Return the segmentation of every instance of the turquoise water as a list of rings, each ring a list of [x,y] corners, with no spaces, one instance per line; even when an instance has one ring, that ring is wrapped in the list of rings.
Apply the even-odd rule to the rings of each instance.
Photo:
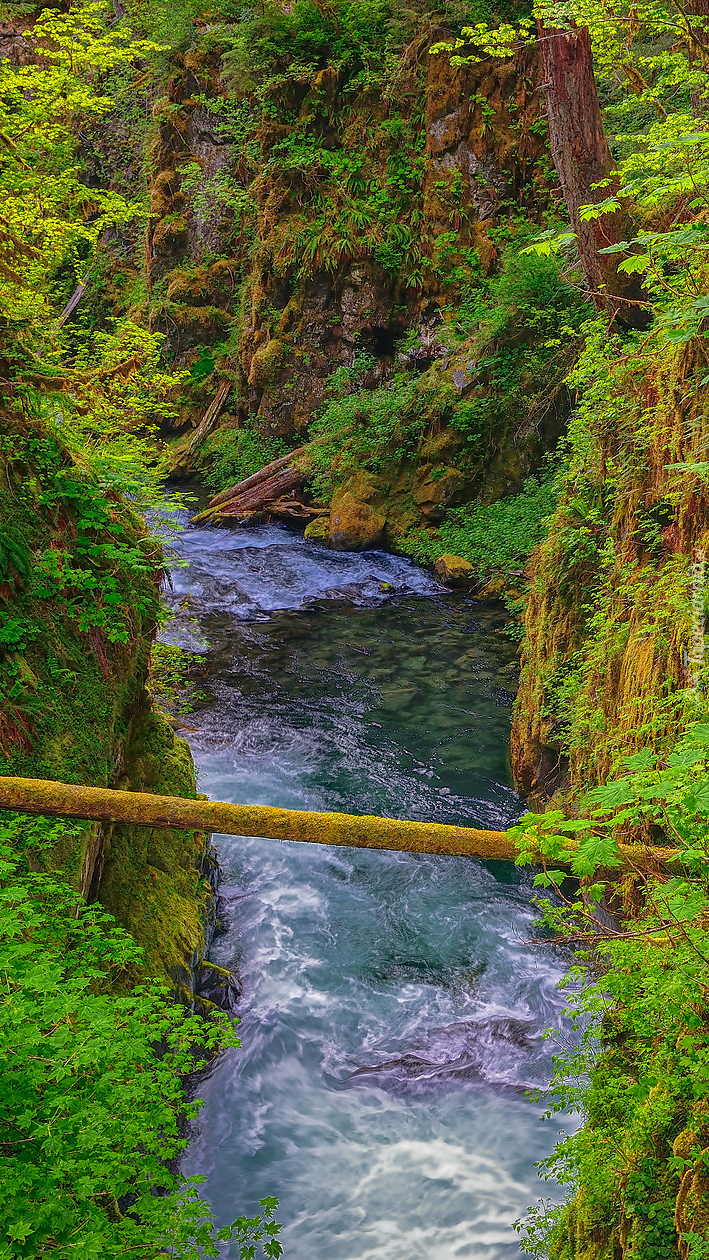
[[[254,1209],[259,1197],[278,1195],[287,1260],[510,1260],[520,1254],[512,1222],[549,1190],[533,1168],[553,1147],[558,1125],[542,1124],[541,1108],[525,1099],[525,1088],[548,1081],[551,1049],[542,1032],[560,1024],[560,956],[535,944],[529,883],[511,868],[458,859],[331,848],[217,836],[226,932],[213,943],[212,959],[238,973],[243,983],[241,1049],[222,1056],[199,1086],[206,1105],[195,1124],[184,1168],[207,1178],[204,1190],[221,1224]],[[202,790],[216,799],[504,826],[520,812],[505,756],[515,677],[514,653],[495,611],[442,588],[407,561],[380,553],[335,554],[274,525],[252,531],[186,530],[179,545],[190,565],[174,572],[175,642],[207,644],[200,686],[205,696],[188,722]]]

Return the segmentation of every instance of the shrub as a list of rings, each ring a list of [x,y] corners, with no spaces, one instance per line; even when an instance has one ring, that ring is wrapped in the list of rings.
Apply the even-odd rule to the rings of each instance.
[[[281,439],[265,437],[252,425],[247,425],[240,429],[228,429],[220,430],[206,440],[201,449],[210,465],[203,476],[204,485],[216,492],[255,473],[271,461],[288,452],[288,446]]]

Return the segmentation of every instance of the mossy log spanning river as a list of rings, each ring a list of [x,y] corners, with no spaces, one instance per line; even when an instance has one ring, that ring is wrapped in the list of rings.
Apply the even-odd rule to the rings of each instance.
[[[454,855],[489,860],[515,860],[515,846],[508,833],[435,823],[336,813],[324,813],[228,803],[122,791],[36,779],[7,777],[0,779],[0,809],[105,822],[213,832],[230,835],[265,836],[276,839],[339,846]],[[621,854],[630,869],[669,864],[676,855],[674,850],[637,846],[621,846]]]

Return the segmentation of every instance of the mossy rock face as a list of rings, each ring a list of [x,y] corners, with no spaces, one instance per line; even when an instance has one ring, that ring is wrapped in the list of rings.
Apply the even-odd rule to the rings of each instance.
[[[286,356],[286,348],[283,342],[277,339],[271,339],[263,346],[257,349],[252,359],[248,379],[249,385],[264,389],[275,379],[279,372]]]
[[[572,1202],[566,1207],[550,1241],[548,1254],[549,1260],[622,1260],[625,1252],[613,1223],[605,1221],[601,1212],[593,1207],[584,1192],[580,1191]]]
[[[127,505],[117,500],[109,505],[106,534],[94,530],[94,574],[120,582],[121,612],[111,610],[111,630],[121,616],[125,642],[113,642],[100,622],[84,633],[60,589],[52,596],[33,584],[30,573],[0,587],[3,614],[27,626],[26,643],[0,659],[0,773],[101,786],[116,786],[195,797],[195,779],[190,750],[152,708],[144,685],[158,608],[158,576],[122,566],[121,539],[127,556],[147,540],[146,531]],[[193,970],[205,946],[204,925],[210,911],[212,869],[205,835],[138,828],[102,828],[97,824],[79,823],[57,828],[54,844],[38,853],[37,865],[58,873],[90,900],[98,898],[146,950],[145,975],[169,978],[175,986],[191,986]],[[36,552],[51,545],[81,564],[77,541],[79,510],[106,511],[106,495],[50,434],[5,415],[2,435],[14,457],[0,459],[0,534],[22,540]],[[57,468],[70,479],[83,506],[55,508]],[[108,544],[105,561],[100,546]]]
[[[446,507],[461,501],[464,493],[465,483],[462,473],[457,469],[443,465],[433,468],[429,465],[422,470],[420,483],[413,489],[413,497],[422,514],[431,521],[442,520]]]
[[[213,894],[212,869],[207,836],[198,832],[118,825],[106,829],[104,865],[98,889],[98,899],[131,933],[146,952],[146,969],[149,974],[165,973],[174,984],[192,988],[196,968],[205,950],[205,924],[210,916]],[[196,793],[194,766],[188,744],[176,736],[163,716],[147,708],[137,719],[126,754],[124,775],[116,787],[195,799]]]
[[[454,429],[446,427],[436,434],[425,439],[420,445],[419,452],[423,459],[433,464],[449,464],[458,453],[463,443],[462,435]]]
[[[153,234],[153,244],[156,249],[164,246],[169,242],[179,240],[187,235],[188,226],[186,218],[180,214],[175,214],[161,219]]]
[[[681,1133],[673,1144],[673,1154],[691,1162],[685,1171],[681,1181],[675,1207],[675,1225],[679,1237],[693,1232],[703,1238],[709,1237],[709,1148],[700,1149],[701,1141],[706,1139],[706,1130],[700,1137],[695,1130],[687,1128]],[[691,1250],[686,1253],[691,1256]]]

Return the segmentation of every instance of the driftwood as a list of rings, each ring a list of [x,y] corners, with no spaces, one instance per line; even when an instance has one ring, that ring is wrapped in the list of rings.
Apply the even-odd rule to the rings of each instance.
[[[285,498],[280,499],[268,505],[268,516],[280,519],[292,519],[308,523],[323,515],[328,515],[328,508],[305,503],[294,494]]]
[[[258,471],[240,482],[220,492],[209,500],[209,508],[213,508],[236,498],[253,487],[267,480],[282,469],[286,467],[306,451],[306,447],[303,446],[292,451],[284,456],[280,457],[266,465]]]
[[[211,433],[218,420],[232,386],[232,382],[228,380],[222,380],[218,390],[204,414],[198,426],[194,432],[185,453],[188,456],[194,453],[203,440]]]
[[[207,523],[218,523],[224,519],[242,519],[266,510],[285,494],[303,485],[306,478],[306,471],[292,462],[302,452],[303,447],[285,456],[280,458],[213,499],[210,506],[192,519],[192,524]]]
[[[272,477],[230,501],[219,506],[217,516],[223,518],[239,518],[248,513],[265,510],[269,504],[278,500],[285,494],[299,487],[303,484],[305,474],[300,469],[287,466]]]
[[[260,837],[337,846],[455,855],[488,860],[515,860],[515,847],[507,833],[450,825],[335,813],[320,813],[188,799],[23,778],[4,777],[0,779],[0,809],[49,816]],[[676,863],[677,850],[620,845],[620,854],[629,869],[650,871]]]
[[[270,512],[280,497],[289,490],[304,484],[308,476],[308,455],[313,448],[332,439],[327,435],[322,435],[310,442],[269,463],[252,475],[213,496],[207,508],[191,519],[193,524],[212,522],[219,523],[223,518],[244,520],[255,513]],[[280,484],[276,478],[287,473],[289,479]],[[254,497],[251,496],[260,487],[260,493]]]

